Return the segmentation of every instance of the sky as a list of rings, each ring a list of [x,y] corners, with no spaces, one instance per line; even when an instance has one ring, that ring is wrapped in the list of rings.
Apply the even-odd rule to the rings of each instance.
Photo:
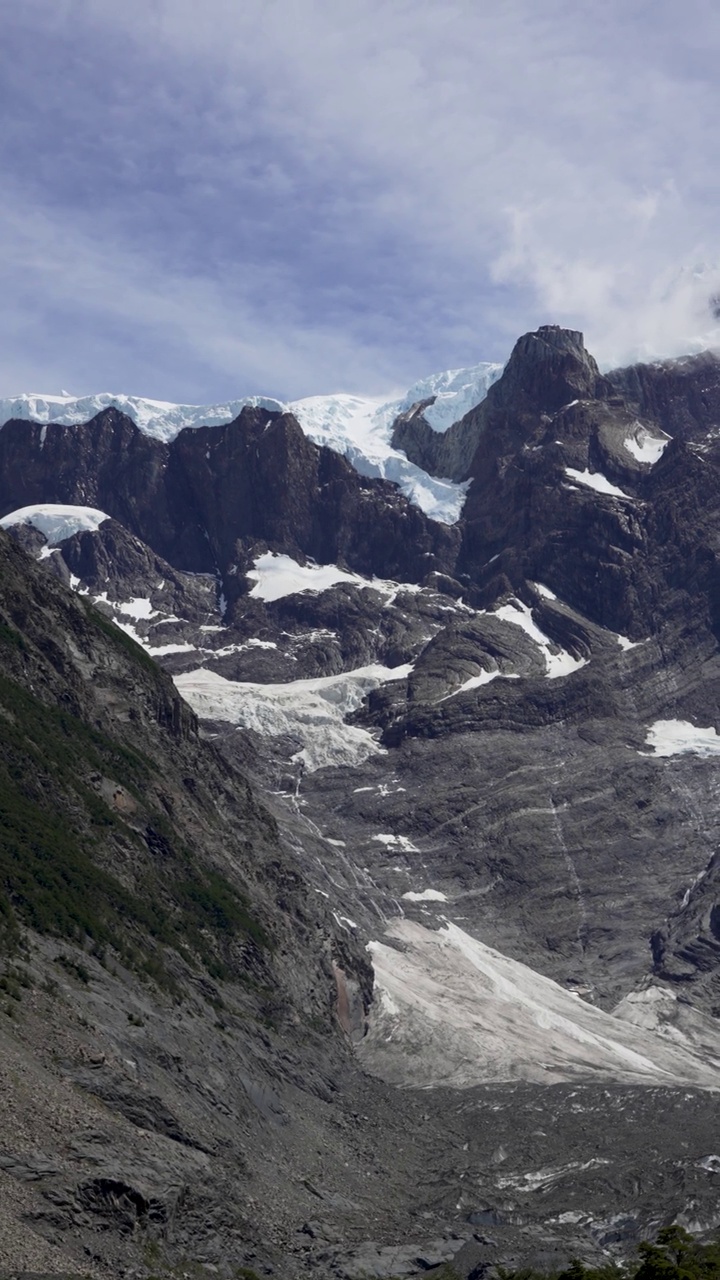
[[[338,391],[388,395],[437,370],[506,359],[518,335],[542,323],[583,329],[589,349],[605,366],[678,354],[720,343],[710,300],[720,293],[719,111],[720,8],[711,0],[502,0],[122,0],[1,0],[3,37],[0,46],[0,394],[113,391],[197,404],[257,393],[287,398]]]

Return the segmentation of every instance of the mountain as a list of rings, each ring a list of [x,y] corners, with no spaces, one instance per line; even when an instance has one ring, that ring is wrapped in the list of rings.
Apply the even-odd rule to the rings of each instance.
[[[103,874],[104,969],[83,917],[72,934],[33,914],[13,881],[5,913],[15,937],[27,930],[28,959],[8,959],[8,982],[24,966],[34,981],[4,1039],[19,1078],[41,1069],[39,1096],[102,1100],[108,1158],[100,1167],[102,1215],[85,1205],[95,1138],[61,1159],[64,1127],[29,1129],[29,1096],[14,1086],[10,1218],[77,1264],[84,1247],[97,1276],[182,1263],[340,1277],[411,1275],[449,1259],[463,1280],[496,1261],[518,1265],[621,1252],[664,1220],[706,1231],[717,1227],[720,932],[718,898],[720,674],[718,607],[720,359],[713,354],[601,373],[578,333],[548,325],[519,339],[502,374],[419,384],[415,400],[378,411],[337,398],[300,405],[242,404],[232,421],[182,426],[169,405],[164,428],[105,404],[87,421],[48,424],[15,415],[0,430],[0,549],[5,675],[83,738],[66,762],[58,745],[38,787],[30,762],[17,785],[61,815],[88,877]],[[39,1044],[49,980],[61,984],[65,1021],[78,1020],[92,1063],[68,1049],[56,1014],[57,1062]],[[415,468],[415,500],[367,467],[372,436]],[[21,758],[36,761],[46,721],[31,700],[27,715],[8,709]],[[463,505],[456,520],[435,521],[416,496],[446,476]],[[53,1171],[27,1201],[24,1178],[39,1149]],[[155,1135],[153,1175],[127,1136],[139,1129]],[[125,1229],[106,1205],[141,1203],[149,1206]],[[126,753],[145,761],[146,781],[116,775]],[[172,1172],[173,1206],[157,1182],[161,1163]]]
[[[74,425],[86,422],[108,408],[114,408],[132,418],[142,433],[158,441],[172,442],[182,429],[227,424],[248,407],[293,414],[311,442],[329,447],[344,456],[361,475],[388,479],[398,484],[407,497],[433,518],[452,523],[458,518],[464,495],[464,489],[427,474],[391,445],[392,423],[401,411],[423,400],[430,429],[441,433],[458,418],[482,400],[489,386],[501,375],[502,365],[483,363],[470,368],[445,371],[418,382],[401,398],[388,401],[344,394],[311,397],[286,404],[273,398],[256,396],[208,406],[179,405],[130,396],[105,393],[81,398],[27,394],[0,400],[0,426],[11,419],[28,420],[44,424]]]
[[[349,1055],[334,1010],[341,989],[346,1028],[369,997],[369,967],[361,949],[336,923],[321,896],[306,894],[294,854],[242,775],[198,737],[197,722],[166,676],[137,646],[86,602],[54,581],[4,534],[0,536],[0,790],[1,1058],[4,1118],[0,1165],[0,1256],[15,1267],[121,1276],[132,1263],[159,1259],[162,1239],[176,1256],[237,1265],[259,1254],[270,1265],[284,1226],[294,1196],[314,1202],[302,1180],[322,1179],[312,1141],[323,1144],[326,1176],[352,1184],[359,1176],[351,1126],[347,1141],[327,1113]],[[357,1104],[351,1085],[338,1112]],[[290,1132],[288,1104],[297,1121]]]

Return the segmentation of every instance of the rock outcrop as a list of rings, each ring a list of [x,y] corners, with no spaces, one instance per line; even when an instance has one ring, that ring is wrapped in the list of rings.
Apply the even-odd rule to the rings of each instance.
[[[12,420],[0,428],[0,513],[39,502],[67,503],[95,507],[106,512],[178,569],[220,575],[227,600],[236,598],[246,559],[245,550],[260,540],[323,563],[342,563],[361,573],[418,582],[430,572],[452,569],[459,539],[456,529],[434,523],[408,502],[390,482],[363,478],[338,454],[310,443],[292,416],[246,407],[235,421],[223,427],[186,429],[169,445],[145,436],[131,420],[113,408],[105,410],[89,423],[75,427],[40,426]]]

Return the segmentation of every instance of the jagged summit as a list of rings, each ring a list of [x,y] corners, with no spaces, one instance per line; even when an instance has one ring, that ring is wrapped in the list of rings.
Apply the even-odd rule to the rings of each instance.
[[[582,333],[555,325],[545,325],[518,338],[502,376],[493,388],[490,398],[493,408],[514,408],[553,413],[574,399],[592,398],[597,394],[600,374],[597,364],[585,347]]]
[[[608,394],[608,384],[602,377],[595,361],[585,348],[582,333],[555,325],[546,325],[519,338],[503,371],[487,389],[486,395],[441,435],[432,430],[428,417],[432,407],[430,402],[419,401],[397,416],[391,442],[415,463],[434,475],[446,476],[460,484],[476,474],[476,450],[484,439],[483,450],[497,448],[502,452],[521,444],[528,430],[544,415],[551,415],[578,400],[594,399]]]

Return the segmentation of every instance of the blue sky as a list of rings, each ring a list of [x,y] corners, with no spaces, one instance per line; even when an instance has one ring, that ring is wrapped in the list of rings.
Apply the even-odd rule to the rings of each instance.
[[[677,353],[720,341],[706,302],[720,287],[720,244],[718,139],[720,10],[708,0],[542,0],[264,0],[26,0],[12,7],[6,0],[0,56],[2,203],[0,210],[0,393],[110,390],[197,403],[254,393],[292,397],[341,389],[381,395],[436,370],[506,357],[517,335],[544,322],[583,328],[588,345],[607,364]]]

